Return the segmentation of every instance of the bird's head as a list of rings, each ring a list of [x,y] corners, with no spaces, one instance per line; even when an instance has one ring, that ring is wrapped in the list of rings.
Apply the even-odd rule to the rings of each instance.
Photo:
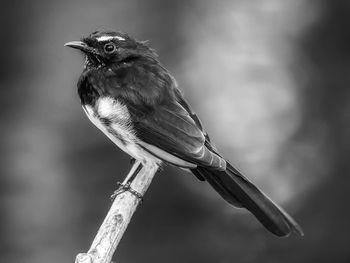
[[[85,67],[93,67],[108,66],[112,64],[117,64],[134,61],[143,58],[158,59],[155,51],[147,46],[145,41],[138,41],[124,33],[109,31],[95,31],[87,37],[82,38],[80,41],[72,41],[65,44],[65,46],[81,50],[86,56]]]

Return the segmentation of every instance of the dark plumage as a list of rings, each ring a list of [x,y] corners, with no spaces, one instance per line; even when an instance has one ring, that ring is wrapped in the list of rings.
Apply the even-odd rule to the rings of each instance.
[[[97,31],[80,41],[70,42],[65,45],[82,50],[86,57],[85,67],[78,84],[78,92],[84,109],[91,120],[114,142],[126,152],[143,163],[164,161],[182,167],[189,168],[201,180],[206,180],[227,202],[238,207],[244,207],[251,211],[266,228],[276,235],[285,236],[292,232],[303,234],[299,225],[282,209],[265,196],[262,192],[220,155],[210,140],[199,119],[178,89],[176,82],[170,74],[161,64],[156,53],[144,42],[137,41],[126,34],[108,31]]]

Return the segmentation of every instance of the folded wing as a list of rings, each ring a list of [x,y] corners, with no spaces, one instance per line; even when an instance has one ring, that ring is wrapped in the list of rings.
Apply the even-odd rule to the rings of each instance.
[[[157,148],[180,159],[196,165],[212,167],[213,169],[226,170],[226,164],[225,160],[215,153],[211,151],[206,147],[205,142],[206,140],[205,135],[201,129],[189,114],[187,110],[179,103],[177,101],[173,101],[159,107],[154,110],[151,114],[143,115],[141,118],[139,114],[133,114],[133,110],[129,108],[133,122],[133,127],[136,132],[137,136],[144,144],[141,143],[141,146],[158,157],[166,161],[171,162],[167,156],[162,156],[161,151],[154,150]]]

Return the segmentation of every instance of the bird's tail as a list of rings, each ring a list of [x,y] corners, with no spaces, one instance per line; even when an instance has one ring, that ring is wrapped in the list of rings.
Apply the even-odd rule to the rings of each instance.
[[[303,235],[303,231],[296,221],[286,212],[272,201],[251,182],[246,178],[231,165],[228,162],[226,171],[220,171],[205,167],[198,167],[192,171],[197,177],[201,177],[205,179],[226,201],[235,206],[244,207],[254,214],[259,221],[270,231],[277,236],[288,236],[291,232],[295,232],[302,236]]]

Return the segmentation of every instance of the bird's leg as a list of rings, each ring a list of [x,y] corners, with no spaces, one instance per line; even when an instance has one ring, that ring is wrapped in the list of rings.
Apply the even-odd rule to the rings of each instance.
[[[118,188],[111,196],[111,199],[114,200],[116,196],[126,191],[128,191],[134,195],[142,201],[143,201],[143,196],[138,192],[131,188],[130,186],[132,182],[143,167],[141,162],[140,162],[136,164],[135,164],[131,172],[130,171],[131,175],[129,176],[124,184],[119,182],[117,183],[119,187]]]

